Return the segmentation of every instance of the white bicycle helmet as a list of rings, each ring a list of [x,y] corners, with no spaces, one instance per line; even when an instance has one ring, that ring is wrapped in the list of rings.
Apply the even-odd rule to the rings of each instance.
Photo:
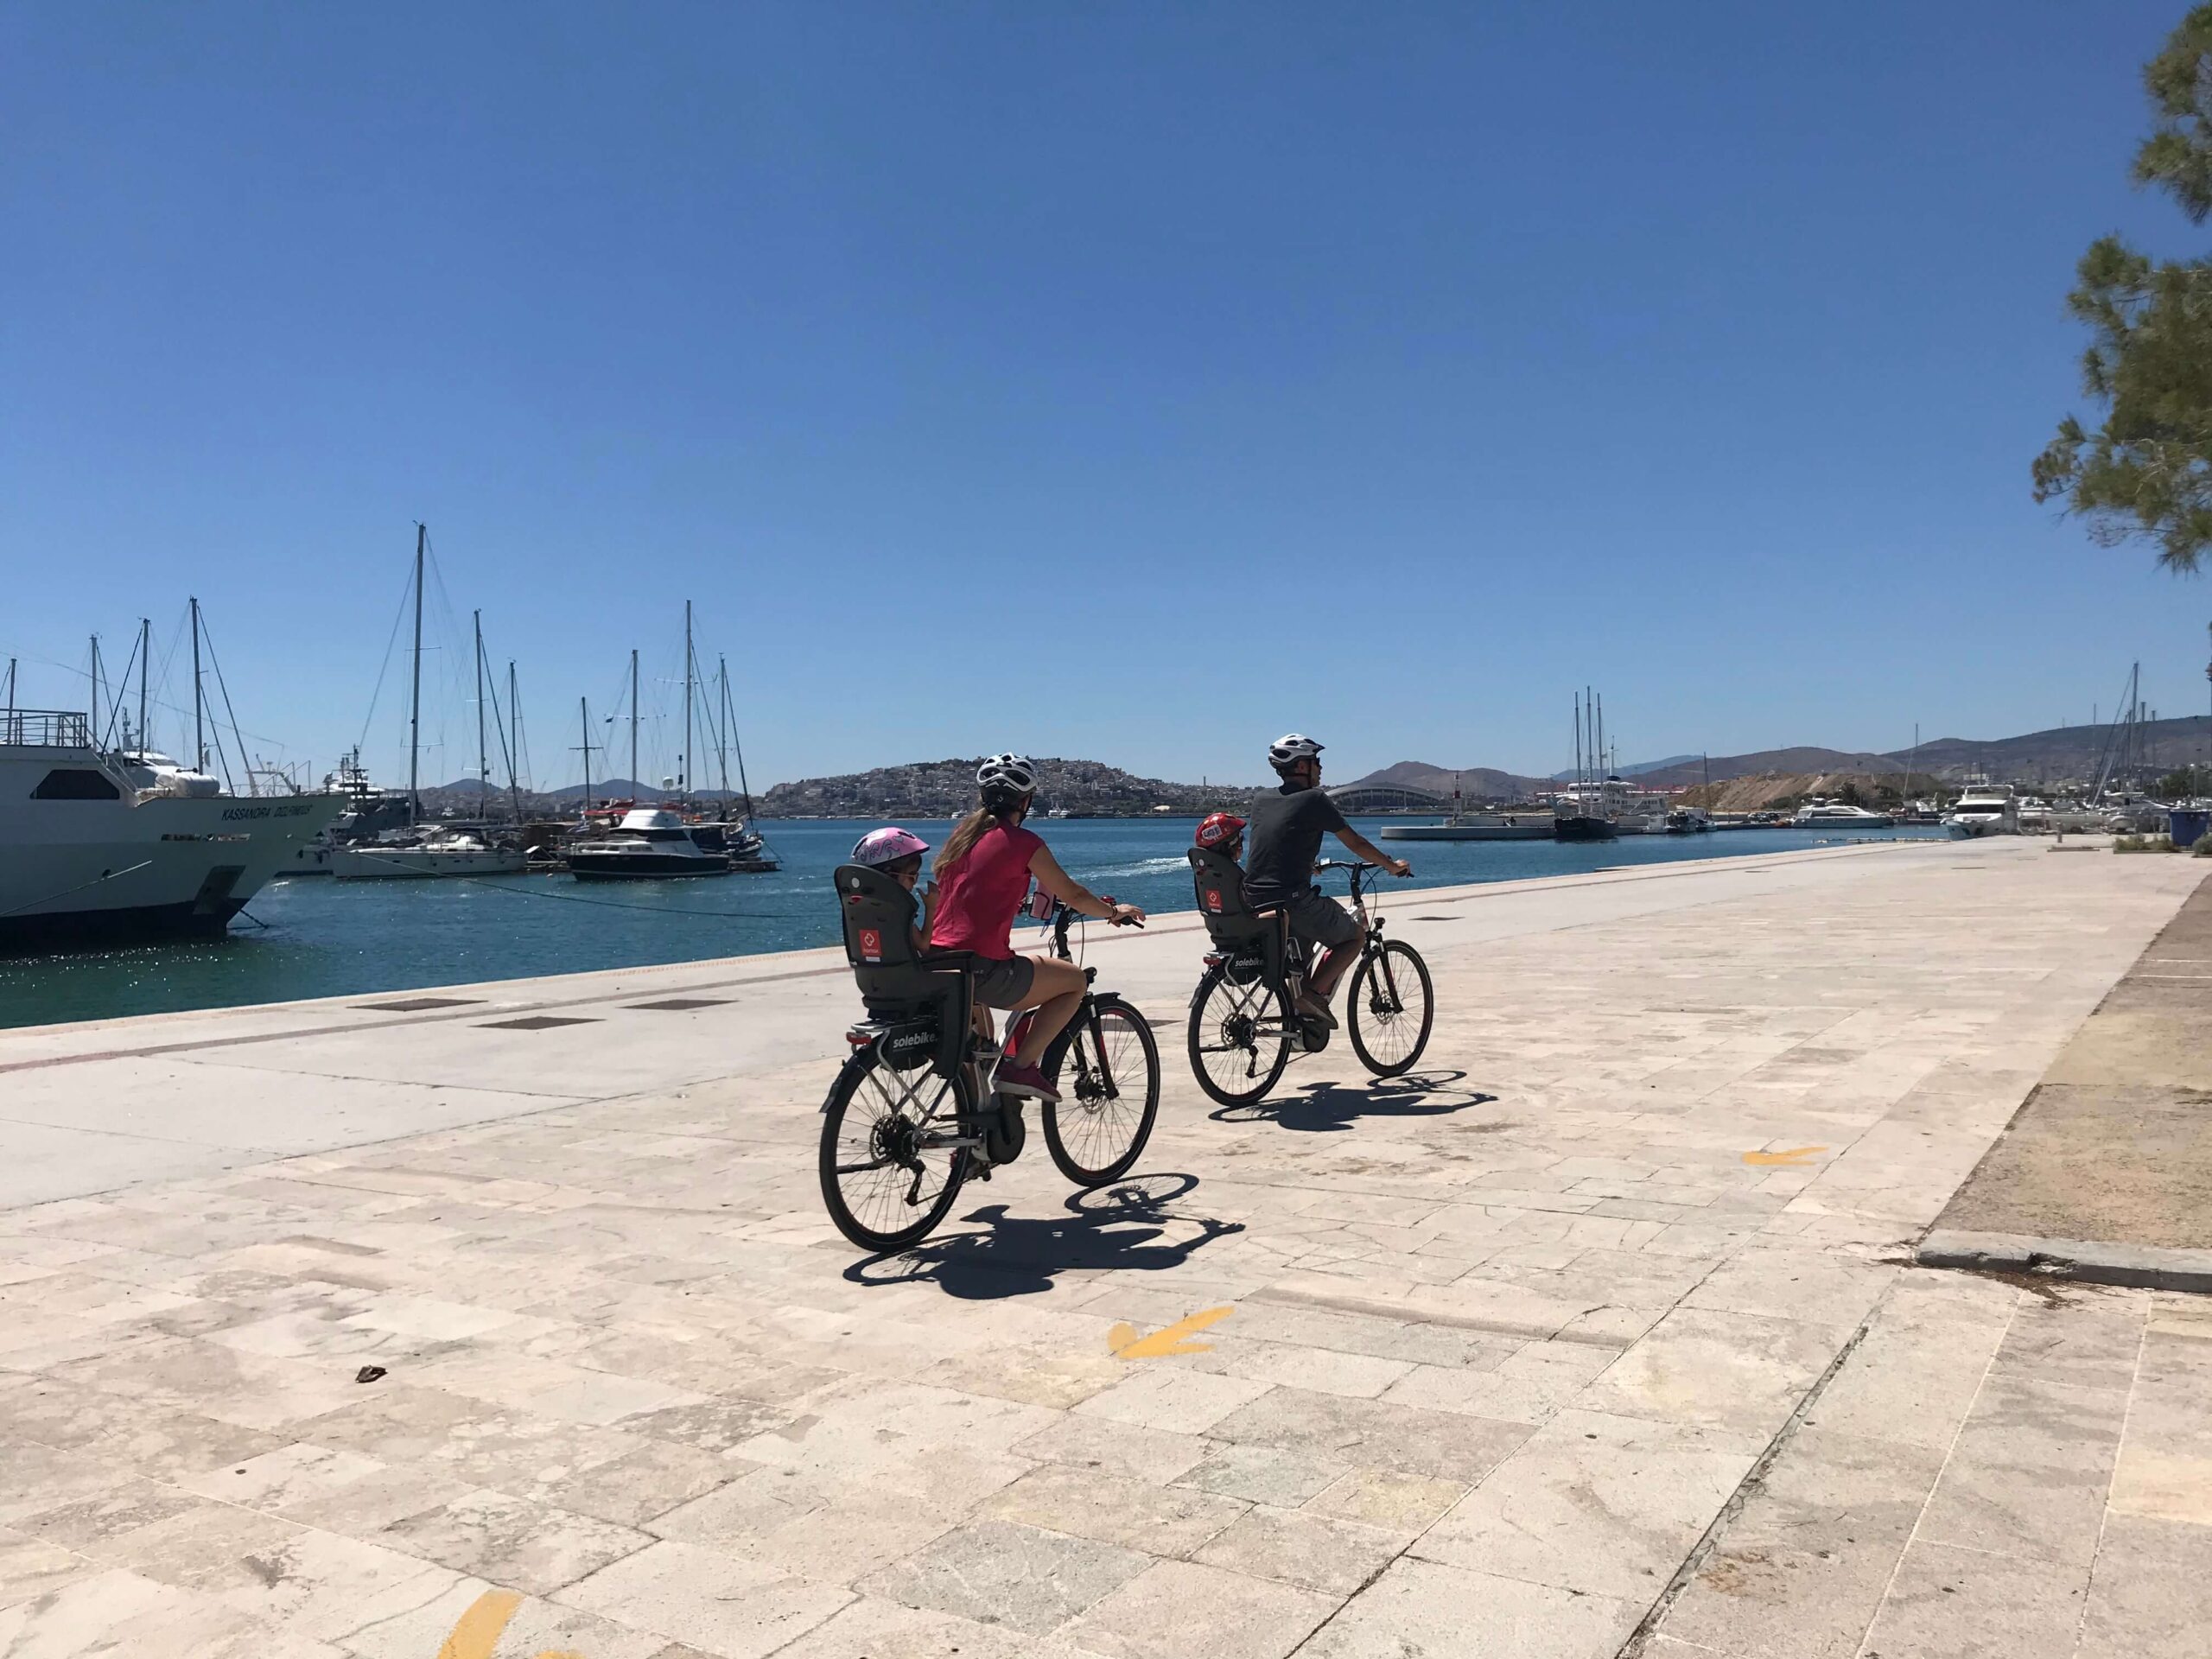
[[[1300,760],[1318,757],[1325,747],[1314,740],[1302,734],[1292,733],[1281,737],[1270,745],[1268,753],[1270,764],[1278,770],[1286,768]]]
[[[1003,753],[982,760],[976,772],[976,781],[979,790],[1004,791],[1022,796],[1033,792],[1038,785],[1034,766],[1028,759],[1012,753]]]

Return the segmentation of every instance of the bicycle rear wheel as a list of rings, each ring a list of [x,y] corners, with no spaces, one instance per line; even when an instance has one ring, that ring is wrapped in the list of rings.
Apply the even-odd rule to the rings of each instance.
[[[1216,1102],[1230,1106],[1250,1104],[1264,1097],[1282,1073],[1290,1054],[1290,1008],[1281,989],[1259,980],[1242,986],[1229,979],[1221,967],[1208,969],[1193,996],[1187,1033],[1187,1050],[1194,1075],[1203,1090]]]
[[[1161,1070],[1156,1044],[1147,1021],[1134,1007],[1110,993],[1095,997],[1090,1009],[1078,1012],[1054,1073],[1063,1098],[1046,1104],[1042,1118],[1045,1137],[1054,1163],[1070,1180],[1084,1188],[1103,1185],[1124,1176],[1143,1151],[1157,1114]]]
[[[967,1148],[943,1144],[962,1132],[959,1122],[974,1112],[972,1090],[964,1070],[949,1079],[928,1069],[903,1073],[887,1067],[872,1052],[854,1058],[841,1072],[825,1104],[818,1164],[823,1195],[832,1221],[849,1241],[870,1250],[890,1252],[918,1242],[940,1222],[953,1203],[969,1167]]]
[[[1433,1025],[1433,995],[1429,972],[1418,953],[1402,941],[1392,939],[1363,959],[1352,979],[1346,1009],[1351,1042],[1363,1065],[1377,1077],[1396,1076],[1414,1065],[1424,1050]]]

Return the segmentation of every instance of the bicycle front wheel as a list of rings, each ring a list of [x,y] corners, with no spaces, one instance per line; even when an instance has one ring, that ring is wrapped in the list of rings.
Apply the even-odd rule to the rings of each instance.
[[[964,1069],[950,1079],[927,1069],[905,1073],[888,1068],[870,1052],[847,1063],[825,1103],[819,1155],[820,1180],[826,1207],[839,1231],[854,1244],[878,1252],[904,1249],[925,1237],[949,1211],[967,1172],[967,1148],[947,1144],[961,1133],[960,1121],[971,1116],[975,1103]]]
[[[1271,1090],[1287,1063],[1290,1049],[1288,1003],[1278,988],[1259,981],[1240,985],[1229,979],[1222,968],[1210,969],[1194,994],[1188,1026],[1187,1049],[1194,1076],[1204,1091],[1220,1104],[1233,1106],[1255,1103]]]
[[[1055,1074],[1063,1098],[1045,1105],[1041,1123],[1051,1155],[1064,1175],[1079,1186],[1094,1187],[1120,1179],[1133,1166],[1144,1148],[1157,1114],[1161,1070],[1156,1044],[1147,1021],[1135,1008],[1116,995],[1104,995],[1078,1014]]]
[[[1423,959],[1407,944],[1393,938],[1363,958],[1353,977],[1346,1003],[1351,1042],[1361,1063],[1372,1073],[1381,1077],[1403,1073],[1419,1059],[1429,1038],[1433,1014],[1431,978]]]

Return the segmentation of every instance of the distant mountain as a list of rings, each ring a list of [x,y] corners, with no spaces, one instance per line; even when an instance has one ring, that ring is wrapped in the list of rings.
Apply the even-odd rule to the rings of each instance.
[[[2091,781],[2111,730],[2107,726],[2074,726],[1995,740],[1937,739],[1920,745],[1915,767],[1953,780],[1984,770],[1992,779],[2055,782],[2064,778]],[[2208,734],[2212,734],[2212,718],[2196,715],[2144,722],[2139,728],[2140,745],[2148,769],[2161,772],[2206,760]],[[1910,751],[1895,751],[1890,758],[1901,763]]]
[[[981,757],[920,762],[775,785],[756,798],[762,817],[821,817],[946,818],[963,815],[976,804],[975,773]],[[1163,805],[1176,814],[1199,814],[1217,810],[1238,810],[1248,804],[1254,792],[1249,787],[1194,785],[1138,777],[1098,761],[1052,757],[1037,760],[1039,810],[1063,808],[1081,816],[1128,817],[1148,815]]]
[[[1941,738],[1885,753],[1845,752],[1817,747],[1788,748],[1710,759],[1710,777],[1715,782],[1768,774],[1837,773],[1898,774],[1910,764],[1914,772],[1953,784],[1985,772],[1993,780],[2055,786],[2063,782],[2092,783],[2112,728],[2101,725],[2057,728],[2008,738],[1985,740]],[[2205,760],[2210,717],[2199,715],[2145,722],[2138,730],[2145,767],[2154,772]],[[1701,783],[1705,769],[1694,757],[1688,762],[1645,775],[1643,781],[1658,786]]]
[[[1399,762],[1357,779],[1352,786],[1392,786],[1421,790],[1448,798],[1457,786],[1465,798],[1474,800],[1510,800],[1524,798],[1532,791],[1548,788],[1550,780],[1520,776],[1493,768],[1478,767],[1455,769],[1411,760]]]
[[[1625,778],[1636,778],[1685,764],[1696,762],[1700,757],[1694,754],[1681,754],[1658,760],[1643,762],[1623,766],[1618,769],[1618,775]],[[1551,780],[1556,782],[1572,782],[1576,775],[1572,768],[1566,768],[1551,775]]]
[[[1641,781],[1656,788],[1700,784],[1708,776],[1715,783],[1766,773],[1902,772],[1904,760],[1869,752],[1844,752],[1820,747],[1798,747],[1733,756],[1694,757],[1641,773]]]
[[[2002,739],[1940,738],[1891,752],[1846,751],[1809,745],[1731,755],[1681,755],[1621,768],[1621,774],[1656,788],[1697,785],[1709,778],[1716,785],[1745,778],[1897,777],[1910,763],[1914,775],[1953,784],[1983,772],[1994,780],[2052,786],[2066,782],[2090,783],[2110,735],[2109,726],[2062,727]],[[1359,782],[1414,787],[1449,796],[1456,774],[1469,798],[1503,798],[1573,779],[1571,769],[1540,781],[1482,766],[1454,770],[1408,760],[1370,774]],[[2212,717],[2196,715],[2145,722],[2138,729],[2145,769],[2155,772],[2206,760]]]

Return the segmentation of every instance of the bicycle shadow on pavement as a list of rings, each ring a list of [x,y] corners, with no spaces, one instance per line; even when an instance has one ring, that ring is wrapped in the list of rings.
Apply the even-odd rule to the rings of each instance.
[[[1304,1085],[1300,1092],[1281,1094],[1252,1104],[1219,1108],[1209,1115],[1212,1120],[1230,1123],[1270,1122],[1279,1128],[1301,1133],[1332,1133],[1351,1130],[1362,1118],[1441,1116],[1497,1101],[1498,1096],[1459,1086],[1467,1076],[1463,1070],[1437,1070],[1372,1080],[1357,1088],[1327,1079]]]
[[[868,1258],[846,1269],[846,1279],[868,1287],[932,1281],[947,1294],[963,1300],[988,1300],[1049,1292],[1058,1273],[1100,1268],[1160,1272],[1182,1265],[1198,1250],[1218,1237],[1243,1231],[1243,1224],[1172,1211],[1166,1207],[1198,1188],[1198,1178],[1183,1173],[1163,1173],[1128,1178],[1103,1187],[1069,1194],[1062,1213],[1035,1217],[1013,1215],[1006,1204],[987,1204],[959,1217],[973,1230],[941,1235],[899,1253]]]

